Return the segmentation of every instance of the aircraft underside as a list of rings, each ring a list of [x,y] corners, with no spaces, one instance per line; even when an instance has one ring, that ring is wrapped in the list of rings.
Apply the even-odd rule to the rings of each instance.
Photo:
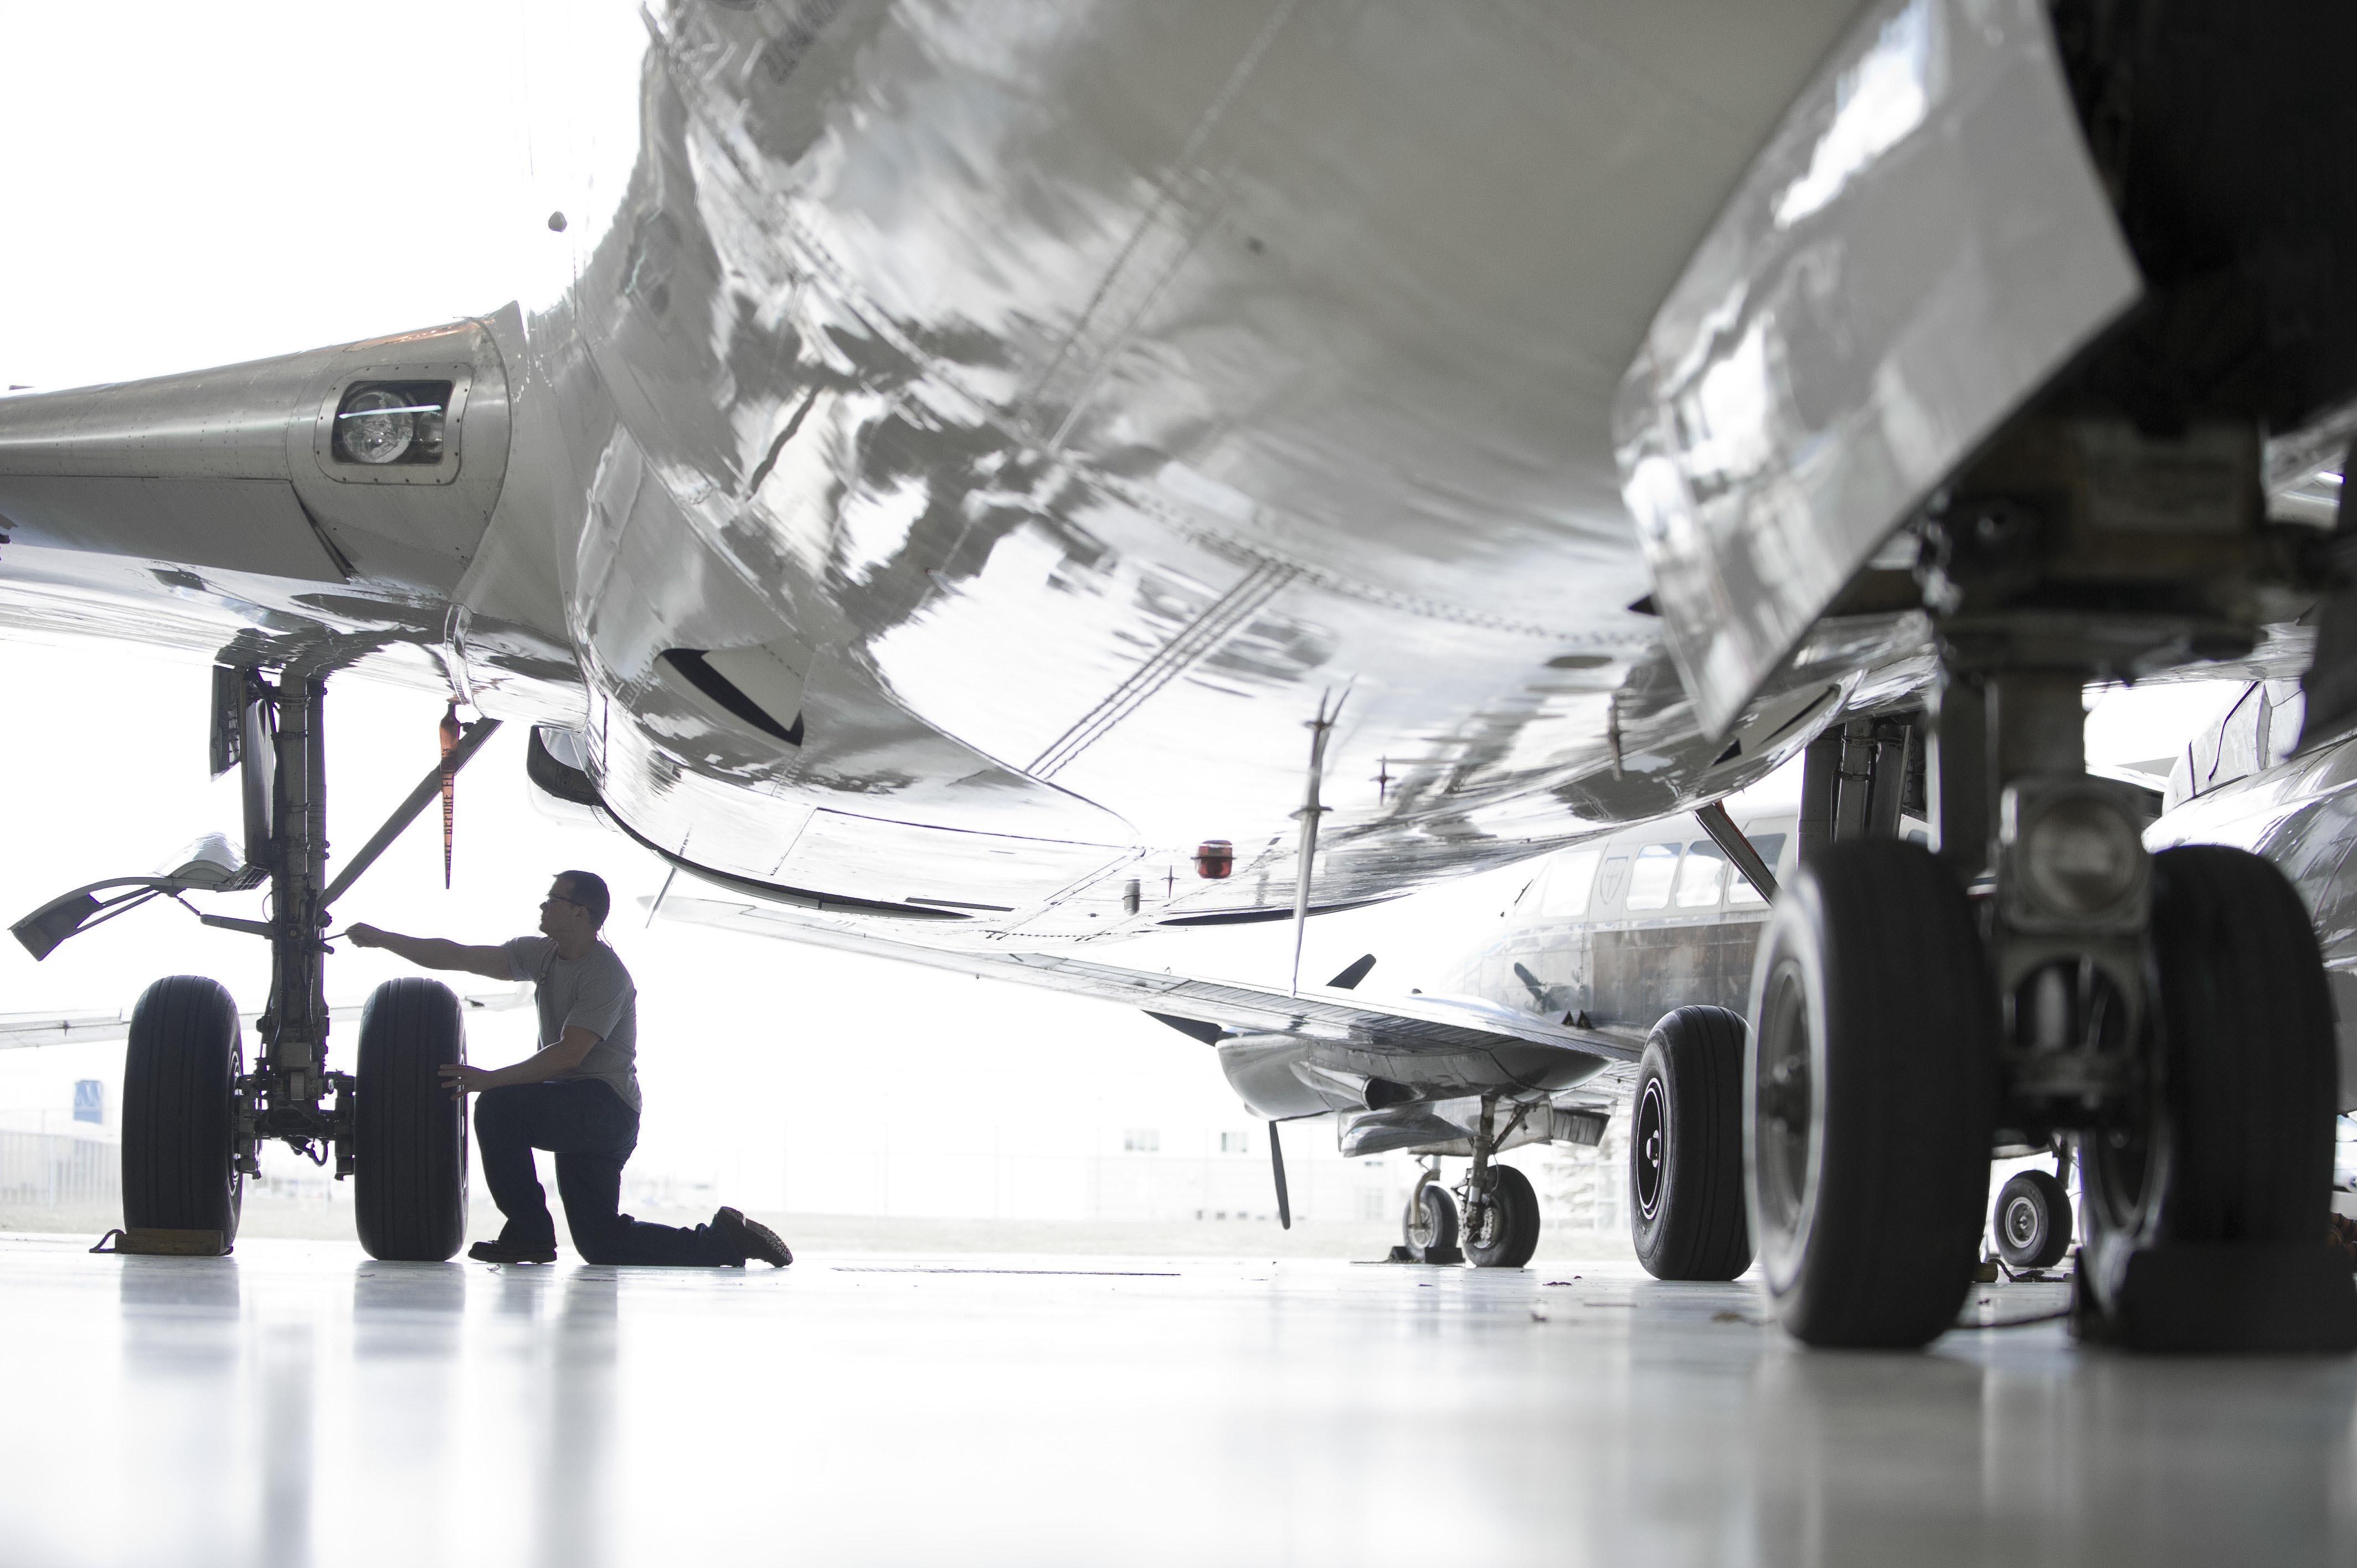
[[[334,1149],[382,1213],[370,1244],[426,1256],[447,1232],[448,1171],[366,1135],[413,1056],[460,1050],[443,1022],[384,1027],[353,1076],[328,1070],[320,932],[368,853],[330,878],[319,822],[328,682],[352,667],[426,682],[482,716],[533,725],[533,782],[730,895],[778,934],[1113,995],[1201,1026],[1244,1097],[1269,1118],[1345,1112],[1367,1143],[1469,1155],[1462,1230],[1480,1262],[1526,1259],[1535,1202],[1500,1149],[1601,1128],[1562,1093],[1630,1063],[1653,1160],[1649,1262],[1693,1277],[1760,1262],[1785,1326],[1812,1344],[1921,1345],[1949,1325],[1972,1275],[1991,1148],[2075,1146],[2090,1186],[2084,1330],[2147,1345],[2357,1345],[2357,1294],[2318,1265],[2332,1114],[2330,1016],[2313,932],[2280,875],[2224,849],[2144,850],[2136,800],[2084,769],[2084,685],[2254,657],[2294,620],[2315,626],[2306,725],[2320,739],[2357,718],[2357,618],[2336,491],[2357,413],[2357,114],[2339,78],[2357,21],[2283,0],[2214,16],[2167,0],[1795,0],[1731,8],[1103,4],[1028,12],[675,1],[605,59],[599,28],[551,27],[536,81],[631,83],[635,117],[551,113],[545,164],[567,284],[474,321],[210,372],[0,401],[0,620],[201,647],[216,658],[215,769],[245,771],[248,843],[178,875],[78,891],[18,925],[41,953],[128,897],[271,886],[274,991],[252,1071],[222,995],[171,981],[131,1028],[172,1154],[139,1201],[227,1233],[259,1139]],[[1262,987],[1168,996],[1082,945],[1160,925],[1308,918],[1689,811],[1772,904],[1741,1015],[1697,1004],[1631,1026]],[[1816,800],[1781,887],[1714,803],[1808,747]],[[2196,1278],[2272,1281],[2263,1326]],[[1420,1184],[1414,1204],[1432,1238],[1458,1226]]]

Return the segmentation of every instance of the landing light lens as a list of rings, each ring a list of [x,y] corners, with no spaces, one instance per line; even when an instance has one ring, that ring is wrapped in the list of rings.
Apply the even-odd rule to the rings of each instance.
[[[338,419],[337,444],[344,455],[363,464],[381,465],[395,462],[409,451],[416,436],[418,416],[405,400],[391,391],[368,391],[354,396]]]
[[[2023,868],[2041,904],[2060,914],[2083,918],[2099,915],[2119,904],[2136,889],[2143,851],[2137,830],[2115,808],[2102,800],[2082,797],[2054,801],[2032,822],[2023,843]]]
[[[437,465],[446,459],[446,435],[455,439],[456,426],[448,418],[454,387],[447,380],[361,382],[349,387],[332,420],[332,452],[337,462],[373,467]]]

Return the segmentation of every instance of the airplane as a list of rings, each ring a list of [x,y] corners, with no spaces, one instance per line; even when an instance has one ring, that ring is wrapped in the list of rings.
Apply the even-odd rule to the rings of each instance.
[[[1395,1262],[1518,1268],[1529,1262],[1543,1231],[1537,1195],[1524,1172],[1489,1161],[1507,1150],[1539,1144],[1598,1144],[1620,1101],[1633,1106],[1629,1173],[1632,1237],[1640,1262],[1661,1279],[1735,1279],[1753,1258],[1744,1220],[1739,1119],[1726,1113],[1714,1125],[1720,1144],[1692,1161],[1673,1157],[1666,1134],[1678,1097],[1701,1091],[1705,1081],[1675,1070],[1686,1049],[1740,1058],[1752,958],[1777,875],[1790,875],[1797,857],[1797,817],[1787,811],[1727,820],[1754,857],[1755,884],[1706,829],[1677,818],[1638,824],[1537,861],[1501,915],[1500,931],[1468,952],[1448,988],[1372,1004],[1403,1015],[1356,1017],[1359,989],[1379,962],[1369,953],[1302,999],[1245,982],[1167,975],[1035,955],[911,952],[872,938],[841,940],[845,948],[968,973],[1127,1002],[1216,1050],[1219,1066],[1245,1106],[1267,1122],[1280,1219],[1290,1227],[1281,1130],[1286,1123],[1329,1119],[1339,1150],[1349,1158],[1398,1152],[1429,1160],[1408,1194]],[[1432,1026],[1561,1024],[1619,1047],[1613,1060],[1559,1087],[1491,1083],[1458,1053],[1409,1049],[1401,1026],[1409,1011]],[[802,929],[761,903],[667,893],[655,908],[664,918],[799,940]],[[1441,1158],[1474,1161],[1454,1193],[1440,1178]],[[1501,1197],[1491,1209],[1471,1201],[1484,1173],[1495,1177]],[[1672,1199],[1667,1187],[1678,1179],[1717,1188]],[[1546,1071],[1546,1058],[1524,1049],[1525,1072]],[[1479,1036],[1460,1039],[1506,1066]],[[1902,819],[1901,831],[1923,838],[1923,824]]]
[[[2312,638],[2306,736],[2357,719],[2357,615],[2337,497],[2356,392],[2357,113],[2336,73],[2357,17],[2276,0],[2191,24],[2163,0],[1796,0],[1497,11],[1399,4],[935,9],[888,0],[657,0],[627,37],[551,10],[498,91],[522,81],[558,281],[474,319],[217,370],[0,400],[0,622],[199,649],[216,660],[213,763],[244,779],[248,833],[235,864],[77,888],[13,928],[37,956],[135,900],[271,892],[268,914],[202,916],[270,942],[274,979],[251,1071],[227,993],[189,976],[150,988],[130,1026],[125,1219],[225,1235],[259,1139],[336,1152],[381,1256],[448,1256],[463,1210],[463,1128],[393,1138],[461,1036],[457,1005],[385,1007],[362,1024],[354,1073],[328,1066],[322,939],[329,908],[505,721],[532,723],[533,778],[811,942],[871,942],[1146,993],[1082,952],[1151,928],[1306,919],[1713,804],[1813,746],[1796,869],[1774,897],[1753,972],[1745,1053],[1677,1051],[1743,1122],[1746,1221],[1783,1326],[1810,1345],[1921,1346],[1950,1326],[1972,1282],[1989,1149],[2064,1130],[2097,1141],[2082,1329],[2150,1347],[2357,1344],[2357,1291],[2312,1256],[2331,1131],[2324,972],[2293,889],[2265,863],[2214,847],[2144,851],[2132,797],[2084,769],[2081,691]],[[1356,1050],[1364,1095],[1477,1099],[1466,1230],[1513,1229],[1491,1155],[1547,1098],[1641,1053],[1605,1028],[1409,999],[1380,1008],[1289,987],[1177,986],[1157,1008],[1235,1034]],[[425,683],[451,700],[445,763],[331,879],[321,829],[327,683],[355,667]],[[1929,843],[1895,835],[1899,797],[1921,796]]]

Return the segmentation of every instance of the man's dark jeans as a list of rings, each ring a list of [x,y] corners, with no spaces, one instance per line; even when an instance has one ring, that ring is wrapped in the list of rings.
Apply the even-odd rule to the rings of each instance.
[[[594,1263],[712,1266],[740,1264],[744,1260],[725,1250],[707,1226],[682,1229],[640,1222],[619,1212],[619,1176],[638,1139],[639,1117],[608,1085],[592,1079],[496,1087],[478,1093],[474,1126],[485,1180],[506,1221],[500,1240],[518,1248],[554,1244],[554,1226],[533,1162],[534,1148],[554,1153],[558,1187],[575,1246],[584,1260]]]

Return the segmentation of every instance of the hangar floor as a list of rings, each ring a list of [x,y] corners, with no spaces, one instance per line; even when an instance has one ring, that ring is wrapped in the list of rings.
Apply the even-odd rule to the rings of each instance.
[[[253,1240],[225,1261],[91,1257],[64,1237],[0,1237],[0,1560],[9,1564],[692,1563],[701,1562],[1127,1563],[2295,1563],[2357,1561],[2357,1364],[2341,1360],[2146,1359],[2074,1349],[2058,1324],[1951,1335],[1925,1355],[1805,1353],[1770,1328],[1752,1286],[1661,1286],[1624,1265],[1555,1264],[1512,1274],[1308,1262],[814,1254],[784,1272],[383,1265],[348,1244]],[[1986,1290],[1993,1315],[2027,1316],[2058,1305],[2053,1286]]]

